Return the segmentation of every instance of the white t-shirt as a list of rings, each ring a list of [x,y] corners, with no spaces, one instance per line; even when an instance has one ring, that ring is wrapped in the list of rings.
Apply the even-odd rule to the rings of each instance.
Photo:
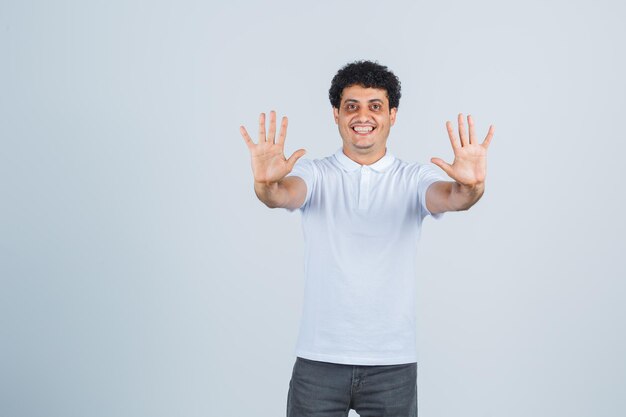
[[[434,182],[447,180],[431,165],[404,162],[396,158],[387,151],[385,156],[372,165],[363,166],[349,159],[340,148],[334,155],[318,160],[299,159],[290,175],[301,177],[307,185],[306,200],[300,208],[305,242],[305,286],[303,308],[295,355],[312,360],[344,364],[367,365],[387,365],[417,362],[416,335],[416,277],[415,256],[423,218],[431,214],[426,207],[425,198],[427,187]],[[438,219],[443,214],[431,215]]]

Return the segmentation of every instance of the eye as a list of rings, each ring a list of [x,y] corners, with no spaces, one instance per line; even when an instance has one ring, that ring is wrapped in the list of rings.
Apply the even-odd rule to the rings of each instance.
[[[349,103],[346,105],[346,109],[349,111],[353,111],[357,109],[357,105],[353,103]]]
[[[381,110],[382,106],[380,104],[376,103],[375,103],[371,105],[371,109],[375,111],[377,111]]]

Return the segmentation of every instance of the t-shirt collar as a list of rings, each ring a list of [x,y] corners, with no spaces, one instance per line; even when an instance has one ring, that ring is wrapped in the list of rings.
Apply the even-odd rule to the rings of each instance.
[[[344,170],[350,172],[361,168],[362,165],[354,161],[345,155],[343,151],[343,148],[339,148],[334,155],[336,159]],[[387,148],[385,155],[380,159],[374,163],[367,166],[370,168],[378,172],[383,172],[392,165],[395,160],[395,156],[390,153]]]

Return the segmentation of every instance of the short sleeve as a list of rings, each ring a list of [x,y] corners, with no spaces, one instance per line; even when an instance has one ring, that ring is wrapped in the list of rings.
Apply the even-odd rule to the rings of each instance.
[[[423,213],[422,218],[431,215],[434,219],[438,219],[442,217],[444,213],[431,214],[426,205],[426,193],[430,185],[438,181],[449,181],[449,179],[445,178],[437,169],[434,165],[428,164],[420,165],[418,173],[418,196],[422,213]]]
[[[301,178],[305,182],[307,191],[305,199],[302,205],[299,209],[302,209],[306,206],[310,199],[313,188],[315,184],[315,167],[313,161],[308,159],[300,158],[295,164],[293,170],[286,176],[296,176]]]

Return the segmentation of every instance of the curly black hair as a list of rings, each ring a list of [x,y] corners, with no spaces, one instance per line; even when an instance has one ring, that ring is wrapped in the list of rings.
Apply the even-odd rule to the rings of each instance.
[[[375,62],[365,60],[361,60],[347,64],[339,70],[332,80],[329,92],[329,97],[332,107],[339,108],[341,102],[341,98],[344,88],[355,85],[359,85],[368,88],[378,88],[386,90],[389,101],[390,108],[398,108],[401,95],[401,86],[398,77],[386,67]]]

